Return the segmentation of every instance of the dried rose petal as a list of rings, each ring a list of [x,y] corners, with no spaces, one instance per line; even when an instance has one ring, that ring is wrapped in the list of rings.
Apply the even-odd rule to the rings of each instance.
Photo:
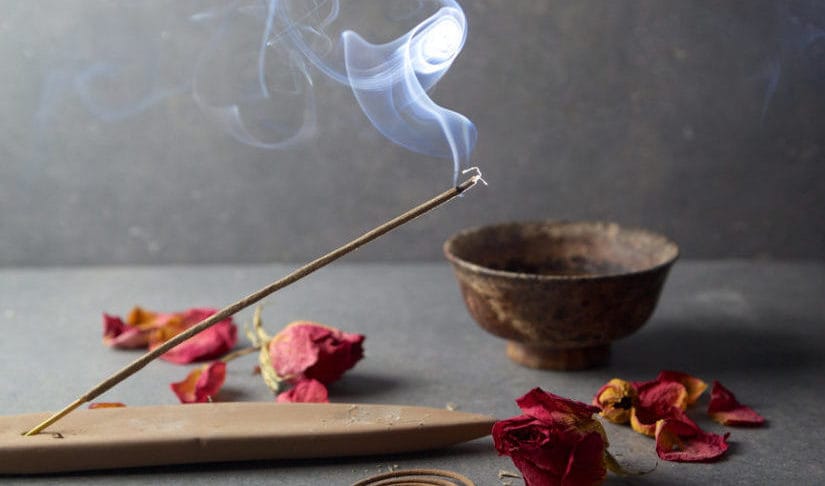
[[[632,410],[630,419],[631,427],[638,432],[653,437],[655,433],[656,422],[663,419],[686,417],[683,412],[687,407],[688,394],[685,386],[678,382],[672,381],[661,381],[656,380],[639,384],[634,384],[637,392],[637,401]]]
[[[686,388],[687,394],[687,404],[690,405],[696,402],[708,386],[703,380],[683,372],[667,370],[663,370],[658,374],[656,381],[663,382],[676,382],[680,383]]]
[[[225,354],[234,347],[237,341],[237,329],[231,318],[227,318],[176,346],[160,357],[164,360],[179,364],[184,364],[217,358]],[[164,342],[207,317],[211,314],[188,322],[183,318],[181,323],[172,323],[168,325],[154,330],[150,338],[150,350],[159,346]],[[216,312],[212,309],[212,315]]]
[[[635,388],[628,382],[617,378],[616,377],[600,388],[594,397],[593,404],[601,409],[600,415],[614,423],[620,424],[627,423],[630,419],[632,406],[635,404],[637,394]]]
[[[125,349],[141,348],[146,346],[148,342],[148,334],[140,329],[126,325],[120,317],[114,316],[104,313],[103,316],[103,323],[104,331],[103,340],[104,344],[110,347]]]
[[[125,322],[116,316],[103,314],[103,342],[108,346],[118,348],[137,348],[148,347],[154,349],[173,337],[215,313],[216,309],[196,308],[174,313],[162,313],[149,311],[140,307],[134,307],[126,317]],[[205,342],[198,344],[189,344],[189,349],[182,344],[161,357],[176,363],[189,363],[193,361],[215,358],[226,352],[236,344],[234,324],[231,324],[232,330],[219,331],[211,336],[200,339]],[[231,319],[226,320],[231,323]]]
[[[692,419],[682,410],[677,407],[673,407],[665,412],[652,412],[648,409],[642,409],[634,407],[631,412],[630,423],[633,430],[644,435],[651,437],[655,437],[656,424],[660,421],[666,419],[673,419],[688,423],[695,425]]]
[[[328,403],[328,392],[326,386],[317,380],[311,379],[306,379],[298,382],[289,390],[278,395],[276,401],[279,403],[289,403],[293,402],[300,403]]]
[[[760,426],[765,423],[765,419],[755,411],[749,407],[738,402],[734,395],[720,383],[714,380],[710,402],[708,408],[708,413],[713,420],[727,426]]]
[[[324,384],[329,384],[339,379],[345,371],[353,367],[363,356],[364,335],[344,333],[338,329],[311,322],[303,321],[290,324],[275,336],[269,344],[269,352],[272,366],[277,376],[295,383],[304,379],[314,379]]]
[[[516,400],[517,404],[525,414],[548,423],[564,423],[570,425],[574,425],[584,422],[594,422],[593,415],[600,412],[600,408],[580,402],[568,399],[545,391],[537,387]]]
[[[510,456],[514,464],[521,472],[527,486],[562,485],[583,485],[600,484],[606,473],[606,454],[607,440],[600,423],[592,417],[598,408],[551,394],[535,388],[516,401],[526,414],[494,423],[492,431],[495,446],[500,455]]]
[[[728,447],[726,440],[729,434],[721,435],[704,432],[694,424],[676,419],[666,419],[657,422],[655,435],[657,455],[663,460],[679,462],[705,462],[717,459],[727,451]]]
[[[200,403],[209,401],[212,397],[216,395],[225,381],[226,371],[226,363],[221,361],[217,361],[196,369],[189,373],[183,381],[170,384],[172,390],[182,403]]]
[[[94,402],[89,404],[88,409],[116,408],[126,407],[126,405],[120,402]]]

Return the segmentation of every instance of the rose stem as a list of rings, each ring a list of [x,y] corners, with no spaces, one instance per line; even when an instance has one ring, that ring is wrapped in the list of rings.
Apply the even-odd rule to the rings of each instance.
[[[289,274],[261,289],[225,307],[196,325],[177,335],[153,350],[148,352],[101,382],[61,410],[24,434],[26,436],[36,435],[85,403],[89,402],[140,370],[148,364],[174,347],[217,323],[258,302],[273,293],[295,282],[369,242],[435,208],[461,194],[475,185],[480,181],[486,184],[476,168],[476,174],[454,187],[369,231],[340,247],[308,263]]]

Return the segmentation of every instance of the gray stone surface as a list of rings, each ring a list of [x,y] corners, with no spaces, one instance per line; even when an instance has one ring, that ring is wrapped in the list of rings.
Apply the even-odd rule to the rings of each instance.
[[[438,258],[440,241],[459,228],[493,221],[539,219],[607,219],[663,231],[680,243],[686,256],[697,258],[740,257],[823,258],[825,234],[825,165],[823,159],[825,100],[825,6],[813,0],[698,1],[476,0],[464,3],[471,31],[464,52],[433,93],[437,101],[474,119],[480,133],[475,157],[492,186],[358,254],[361,260],[409,260]],[[0,265],[263,262],[304,260],[438,192],[451,182],[451,163],[411,153],[388,142],[364,118],[350,92],[315,75],[318,116],[317,137],[284,151],[265,150],[238,143],[197,109],[191,90],[194,62],[208,47],[215,23],[190,21],[191,15],[222,3],[213,1],[7,0],[0,2],[0,110]],[[215,73],[246,75],[255,69],[230,63],[254,51],[260,32],[251,28],[235,35],[214,58]],[[298,108],[278,105],[259,109],[288,117]]]
[[[762,429],[730,429],[732,446],[727,458],[716,464],[681,464],[661,462],[651,474],[627,481],[611,475],[605,484],[823,484],[825,477],[819,450],[825,361],[825,265],[819,263],[752,263],[740,261],[683,261],[676,264],[655,316],[640,332],[615,344],[612,363],[604,369],[569,373],[536,371],[519,367],[505,359],[503,342],[479,330],[465,310],[447,264],[337,264],[269,298],[264,313],[265,325],[274,330],[294,319],[313,319],[367,335],[365,359],[330,390],[332,401],[419,404],[443,408],[450,401],[464,410],[505,417],[517,414],[513,399],[535,386],[585,401],[606,381],[615,376],[636,380],[652,378],[662,368],[691,372],[709,381],[717,379],[770,420]],[[158,310],[176,310],[191,306],[221,306],[288,272],[289,265],[258,266],[195,266],[14,269],[0,270],[0,321],[4,336],[0,343],[0,414],[11,414],[58,409],[112,370],[133,359],[136,354],[106,349],[100,342],[100,312],[125,313],[134,303]],[[497,457],[488,438],[442,451],[414,455],[318,461],[238,463],[77,474],[43,478],[3,478],[18,484],[86,483],[119,484],[163,483],[316,485],[349,483],[390,467],[441,467],[467,474],[480,485],[499,485],[498,470],[514,470],[508,458]],[[182,378],[186,368],[157,362],[101,398],[135,405],[175,403],[166,383]],[[657,463],[652,441],[624,427],[607,426],[612,451],[629,467],[649,469]],[[251,371],[254,357],[233,363],[220,400],[268,400],[272,398]],[[707,429],[718,433],[727,430],[704,417],[705,398],[691,414]],[[249,321],[250,312],[243,312],[238,321]]]

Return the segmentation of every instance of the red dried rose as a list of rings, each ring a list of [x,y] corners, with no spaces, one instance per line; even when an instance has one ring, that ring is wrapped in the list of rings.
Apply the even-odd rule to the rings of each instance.
[[[301,403],[329,403],[327,387],[319,381],[312,379],[305,379],[296,383],[292,388],[285,392],[280,393],[277,397],[276,401],[280,403],[300,402]]]
[[[189,373],[183,381],[170,384],[171,389],[182,403],[198,403],[207,402],[218,393],[225,380],[226,374],[226,363],[221,361],[217,361],[198,368]]]
[[[511,457],[514,465],[522,472],[526,486],[577,485],[590,485],[600,483],[606,474],[606,455],[607,439],[601,424],[593,418],[593,414],[599,412],[598,408],[545,392],[539,388],[535,388],[516,401],[525,414],[494,423],[492,431],[494,443],[499,454]]]
[[[269,352],[272,368],[281,379],[294,383],[307,379],[314,379],[326,385],[338,380],[344,372],[353,367],[363,356],[364,335],[344,333],[338,329],[307,321],[301,321],[290,324],[275,336],[269,343]]]
[[[708,413],[713,420],[727,426],[760,426],[765,423],[765,419],[751,408],[738,402],[734,395],[720,383],[714,380],[708,409]]]
[[[722,456],[728,449],[727,438],[729,434],[723,436],[702,431],[696,424],[676,419],[666,419],[657,422],[655,435],[657,455],[664,460],[678,462],[706,462],[715,460]]]

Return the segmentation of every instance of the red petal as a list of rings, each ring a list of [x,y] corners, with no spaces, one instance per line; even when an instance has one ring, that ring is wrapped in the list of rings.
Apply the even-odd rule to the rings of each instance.
[[[181,319],[186,329],[197,324],[216,313],[217,313],[218,309],[210,308],[192,308],[185,311],[178,313],[178,315]]]
[[[654,414],[660,418],[664,418],[669,413],[671,408],[675,407],[684,411],[687,407],[688,394],[685,386],[677,382],[669,382],[651,381],[638,386],[637,390],[638,396],[636,405],[639,409],[643,409],[650,413]]]
[[[323,339],[330,334],[328,329],[307,325],[290,325],[276,335],[270,343],[269,350],[272,364],[275,371],[280,377],[302,377],[304,372],[318,361],[320,350],[315,341]]]
[[[280,393],[277,397],[277,402],[282,403],[298,402],[305,403],[328,403],[328,392],[326,387],[319,381],[310,379],[311,380],[302,380],[298,382],[288,391]]]
[[[184,380],[180,382],[170,384],[170,387],[182,403],[200,403],[209,401],[211,397],[216,395],[225,381],[226,371],[226,363],[221,361],[217,361],[201,367],[190,372]]]
[[[656,381],[663,382],[674,382],[681,383],[686,389],[688,396],[688,404],[694,404],[707,388],[707,384],[703,380],[683,372],[668,370],[663,370],[658,374]]]
[[[237,341],[237,329],[231,319],[226,319],[215,324],[211,327],[185,341],[161,356],[164,360],[179,364],[184,364],[217,358],[225,354],[234,347]],[[151,346],[152,350],[162,343],[155,343]]]
[[[105,345],[116,348],[127,349],[146,347],[148,342],[148,335],[140,329],[126,325],[120,317],[103,313],[103,326],[104,330],[103,341]]]
[[[734,395],[717,381],[714,381],[710,401],[708,408],[708,413],[712,419],[724,425],[733,426],[760,426],[765,423],[765,419],[755,411],[749,407],[738,402]]]
[[[599,484],[603,479],[606,474],[605,457],[605,450],[606,446],[604,438],[597,432],[593,432],[585,435],[575,447],[569,458],[567,469],[562,480],[562,485],[590,485]]]
[[[549,424],[573,424],[578,422],[595,420],[591,416],[601,410],[597,407],[565,398],[545,391],[538,387],[515,400],[517,404],[525,414]]]
[[[634,383],[637,393],[637,400],[632,410],[630,420],[631,426],[635,431],[652,437],[655,433],[655,425],[657,421],[668,418],[684,418],[688,420],[683,412],[687,406],[688,395],[685,386],[678,382],[664,381],[655,380],[641,383]]]
[[[656,450],[659,457],[664,460],[678,462],[708,462],[719,458],[727,451],[728,445],[726,441],[728,434],[724,436],[703,431],[693,424],[676,419],[666,419],[657,423],[656,430]]]

